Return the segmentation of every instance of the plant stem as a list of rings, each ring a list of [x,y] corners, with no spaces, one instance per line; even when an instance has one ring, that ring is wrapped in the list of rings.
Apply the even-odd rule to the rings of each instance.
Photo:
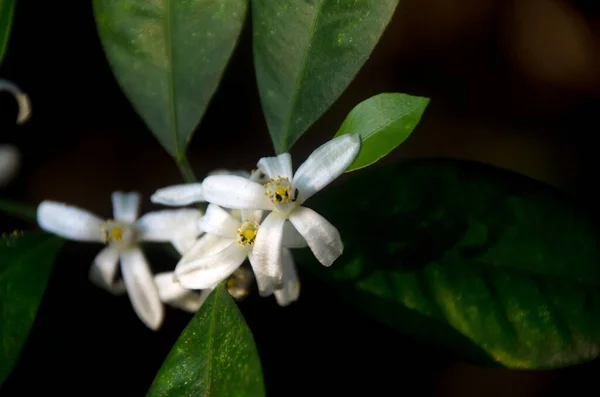
[[[184,153],[178,156],[177,163],[183,178],[186,183],[196,183],[197,179],[191,167],[186,155]]]

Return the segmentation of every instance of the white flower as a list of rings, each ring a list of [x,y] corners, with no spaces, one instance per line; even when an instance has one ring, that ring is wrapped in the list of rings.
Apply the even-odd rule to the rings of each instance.
[[[6,185],[13,178],[17,171],[19,166],[19,152],[17,148],[11,145],[0,145],[0,187]]]
[[[19,87],[9,81],[0,79],[0,91],[7,91],[13,94],[18,104],[19,109],[17,119],[17,124],[22,124],[28,120],[31,115],[31,105],[30,101],[28,97],[25,93],[21,91]]]
[[[230,213],[216,205],[212,204],[207,207],[206,214],[199,220],[199,228],[206,233],[182,258],[175,268],[175,274],[182,286],[189,289],[212,289],[220,282],[228,277],[248,258],[256,276],[258,286],[262,296],[270,295],[274,289],[285,287],[284,283],[273,283],[271,273],[280,271],[280,269],[270,269],[256,266],[253,253],[254,244],[258,231],[264,226],[260,223],[262,216],[262,211],[234,211]],[[289,227],[281,234],[280,239],[284,239],[283,246],[292,248],[305,247],[306,243],[293,227]],[[294,267],[291,255],[288,251],[285,256],[287,269]],[[289,272],[290,279],[297,281],[295,270]],[[280,250],[282,244],[279,242]],[[282,250],[287,251],[287,247]]]
[[[39,226],[45,230],[74,241],[109,243],[95,258],[90,271],[90,280],[112,292],[118,293],[119,285],[115,285],[115,277],[120,259],[122,277],[134,310],[142,321],[150,328],[154,330],[158,329],[163,322],[164,310],[155,281],[148,263],[138,243],[143,241],[170,242],[182,253],[200,233],[196,227],[196,222],[201,216],[201,212],[194,209],[168,210],[149,213],[138,219],[140,195],[136,193],[128,193],[114,192],[112,196],[114,218],[106,221],[87,211],[58,202],[44,201],[39,205],[37,214]]]
[[[291,156],[287,153],[274,157],[263,158],[258,161],[258,168],[271,179],[263,185],[251,180],[237,176],[225,175],[210,176],[204,179],[202,186],[203,199],[226,208],[267,210],[272,212],[264,219],[257,235],[253,250],[253,267],[256,274],[258,269],[271,280],[263,280],[263,288],[268,290],[270,284],[279,284],[282,279],[282,262],[281,243],[287,219],[303,237],[317,259],[325,266],[329,266],[343,253],[343,245],[338,230],[324,218],[314,211],[302,206],[304,202],[343,173],[356,157],[360,149],[360,139],[358,135],[342,135],[317,148],[298,169],[294,175],[292,171]]]

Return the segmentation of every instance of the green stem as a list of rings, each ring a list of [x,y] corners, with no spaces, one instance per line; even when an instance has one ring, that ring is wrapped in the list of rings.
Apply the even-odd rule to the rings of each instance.
[[[186,183],[196,183],[197,179],[191,167],[186,155],[184,153],[178,156],[177,163],[183,178]]]

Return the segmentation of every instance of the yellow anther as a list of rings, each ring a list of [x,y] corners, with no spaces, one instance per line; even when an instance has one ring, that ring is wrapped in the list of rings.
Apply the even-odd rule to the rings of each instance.
[[[255,241],[258,230],[259,224],[254,220],[246,220],[238,229],[238,238],[237,240],[239,244],[253,246]]]
[[[298,189],[294,190],[288,178],[277,177],[276,179],[271,178],[269,182],[264,185],[265,193],[273,203],[277,204],[284,203],[284,204],[296,201],[297,190]]]
[[[111,229],[110,234],[110,238],[115,241],[121,241],[123,236],[123,232],[122,228],[118,227],[115,227]]]

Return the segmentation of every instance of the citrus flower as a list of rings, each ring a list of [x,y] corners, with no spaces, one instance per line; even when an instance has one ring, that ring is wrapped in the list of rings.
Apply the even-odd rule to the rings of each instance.
[[[268,182],[261,184],[249,179],[233,175],[216,175],[205,178],[202,184],[202,194],[205,201],[227,208],[244,210],[250,209],[271,211],[261,224],[254,241],[252,260],[254,270],[261,269],[270,277],[269,281],[263,279],[263,288],[269,289],[268,284],[280,285],[283,277],[282,236],[290,223],[304,239],[317,259],[325,266],[329,266],[343,253],[343,244],[338,230],[324,218],[313,210],[303,206],[307,200],[342,174],[356,157],[360,149],[360,137],[356,135],[342,135],[317,148],[298,169],[294,175],[292,171],[291,155],[287,152],[278,156],[261,158],[257,164],[259,169],[269,178]]]
[[[96,284],[114,293],[118,293],[119,287],[115,280],[119,261],[123,281],[134,310],[140,319],[150,328],[154,330],[158,329],[163,322],[164,310],[155,281],[148,263],[139,245],[142,241],[170,242],[182,253],[191,246],[201,232],[197,229],[196,224],[202,213],[195,209],[167,210],[148,213],[138,219],[140,194],[115,192],[112,197],[114,219],[104,220],[85,210],[54,201],[44,201],[39,205],[37,213],[38,223],[42,229],[51,232],[67,239],[84,242],[95,242],[108,244],[95,258],[90,270],[90,279]]]

